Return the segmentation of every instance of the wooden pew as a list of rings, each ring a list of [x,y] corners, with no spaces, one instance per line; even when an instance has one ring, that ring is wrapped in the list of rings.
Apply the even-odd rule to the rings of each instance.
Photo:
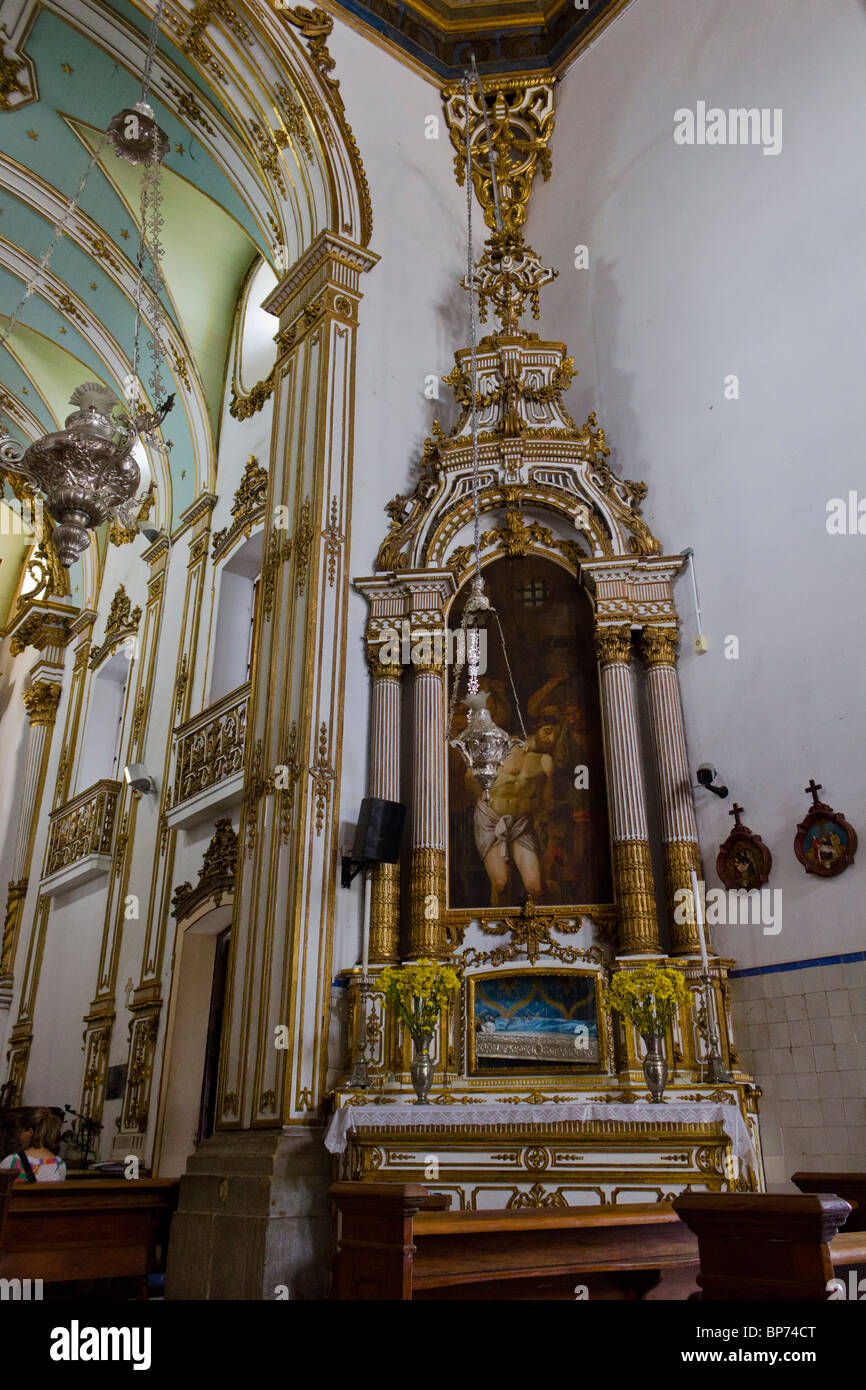
[[[170,1220],[177,1203],[178,1184],[177,1180],[95,1180],[13,1185],[14,1174],[0,1173],[0,1277],[10,1279],[42,1279],[44,1283],[118,1279],[145,1281],[148,1274],[163,1271]]]
[[[575,1285],[587,1285],[590,1299],[686,1298],[696,1289],[697,1243],[667,1203],[614,1206],[481,1211],[445,1211],[450,1198],[430,1195],[421,1184],[384,1183],[336,1183],[330,1190],[340,1213],[341,1230],[331,1297],[341,1300],[500,1299],[575,1299]]]
[[[844,1227],[845,1233],[866,1231],[866,1173],[828,1173],[798,1172],[793,1175],[791,1181],[803,1193],[832,1193],[849,1202],[852,1208]]]
[[[845,1278],[843,1271],[866,1263],[866,1233],[857,1231],[840,1233],[853,1208],[841,1197],[830,1193],[788,1195],[691,1193],[675,1198],[673,1208],[697,1238],[701,1260],[698,1281],[702,1300],[828,1300],[828,1282],[835,1277]]]

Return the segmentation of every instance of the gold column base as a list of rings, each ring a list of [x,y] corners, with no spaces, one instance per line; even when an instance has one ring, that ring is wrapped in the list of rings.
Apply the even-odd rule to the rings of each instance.
[[[612,859],[613,881],[619,921],[619,953],[659,952],[659,934],[650,848],[648,842],[642,840],[614,841]]]
[[[683,916],[683,907],[676,902],[676,892],[685,889],[692,894],[690,872],[693,868],[699,880],[703,877],[699,846],[693,841],[668,841],[662,846],[669,925],[671,955],[697,954],[700,948],[696,921],[677,921],[677,915]]]
[[[400,863],[378,863],[373,870],[371,888],[371,907],[369,957],[372,964],[393,964],[399,961]]]
[[[449,951],[445,938],[444,921],[446,893],[445,850],[426,847],[412,849],[410,860],[410,914],[409,959],[427,957],[434,959],[449,956]]]

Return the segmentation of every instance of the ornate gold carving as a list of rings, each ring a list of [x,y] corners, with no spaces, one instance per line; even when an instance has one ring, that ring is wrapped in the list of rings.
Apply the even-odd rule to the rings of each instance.
[[[665,841],[662,846],[665,876],[666,896],[669,914],[669,928],[672,954],[695,954],[700,950],[696,921],[677,922],[675,912],[677,902],[675,895],[678,890],[688,889],[691,894],[691,881],[690,872],[693,868],[699,880],[703,877],[699,846],[692,841]]]
[[[657,627],[646,627],[641,630],[639,641],[642,656],[648,666],[657,666],[662,665],[675,666],[677,661],[678,635],[676,629]]]
[[[231,509],[232,521],[229,525],[214,533],[212,552],[214,560],[218,560],[240,534],[248,536],[253,525],[262,518],[266,503],[268,480],[268,470],[261,466],[254,455],[250,455],[246,463],[242,477],[235,493]]]
[[[553,929],[566,934],[575,934],[581,930],[581,922],[567,922],[538,914],[532,899],[527,898],[520,915],[513,918],[506,917],[495,923],[488,923],[481,919],[479,925],[485,935],[502,936],[510,933],[511,939],[507,944],[482,954],[469,947],[463,954],[463,965],[468,966],[489,963],[495,967],[524,955],[532,966],[543,956],[557,959],[565,963],[574,963],[582,959],[603,961],[605,953],[598,947],[583,949],[561,945],[550,935]]]
[[[69,575],[67,570],[61,565],[51,538],[47,533],[37,546],[26,565],[26,572],[32,583],[25,594],[19,595],[17,606],[21,607],[37,598],[45,599],[54,596],[67,596],[70,592]]]
[[[567,1207],[567,1202],[560,1189],[548,1192],[541,1183],[536,1183],[528,1193],[515,1193],[508,1203],[506,1209],[512,1210],[530,1208],[556,1208]]]
[[[198,100],[198,96],[179,87],[170,80],[165,79],[166,85],[176,99],[178,113],[186,118],[191,123],[199,126],[212,136],[216,134],[215,130],[208,120]]]
[[[133,608],[124,586],[120,582],[113,598],[108,615],[102,644],[91,651],[88,664],[91,669],[95,668],[115,645],[122,639],[135,634],[142,615],[141,606]]]
[[[120,1130],[144,1132],[147,1126],[151,1085],[156,1043],[159,1026],[159,1002],[155,1006],[151,1003],[146,1012],[142,1011],[130,1024],[130,1057]]]
[[[10,101],[10,97],[16,93],[27,99],[33,100],[33,95],[21,81],[19,75],[27,66],[23,58],[19,58],[16,54],[7,55],[0,50],[0,110],[6,112],[16,109],[27,102],[14,103]]]
[[[511,502],[507,509],[504,527],[500,527],[484,532],[480,538],[482,546],[496,545],[497,550],[508,556],[525,556],[532,545],[552,546],[554,539],[552,531],[534,521],[527,526],[521,514],[519,505]]]
[[[242,772],[248,715],[249,687],[245,685],[240,691],[233,692],[179,728],[175,734],[175,768],[172,801],[174,807]]]
[[[37,680],[24,692],[22,697],[31,725],[53,725],[56,715],[62,688],[59,683],[45,680]]]
[[[335,581],[336,563],[341,547],[345,541],[345,537],[338,527],[339,514],[337,496],[332,496],[330,507],[328,528],[323,529],[322,533],[327,559],[328,586],[333,588]]]
[[[261,597],[263,617],[268,621],[272,616],[278,570],[280,566],[291,558],[293,546],[292,539],[281,529],[274,525],[271,529],[262,566],[261,579]]]
[[[368,182],[355,137],[346,117],[343,100],[339,90],[339,81],[331,75],[336,63],[327,49],[327,40],[333,28],[333,18],[322,9],[297,6],[280,8],[277,12],[284,20],[299,29],[308,45],[311,59],[321,79],[327,103],[343,135],[357,184],[360,206],[360,240],[362,247],[369,244],[373,227],[372,206]],[[333,143],[327,115],[317,94],[309,86],[304,94],[308,107],[317,115],[322,133],[327,143]]]
[[[224,1096],[223,1105],[223,1115],[229,1114],[238,1115],[238,1098],[236,1092],[226,1092]]]
[[[113,860],[113,871],[115,879],[120,877],[129,840],[129,817],[128,813],[124,815],[115,845]]]
[[[599,661],[602,666],[613,664],[628,664],[631,659],[631,627],[627,624],[600,627],[596,629],[595,637],[596,649]]]
[[[554,78],[506,76],[484,79],[483,86],[487,123],[476,86],[471,86],[468,113],[463,83],[450,83],[442,89],[446,118],[455,153],[454,166],[458,184],[463,187],[466,175],[466,127],[468,119],[471,164],[470,175],[488,228],[496,228],[496,214],[489,156],[492,152],[503,226],[508,231],[515,232],[525,223],[534,175],[539,167],[545,181],[550,178],[552,164],[548,144],[554,128]],[[489,123],[492,151],[488,151],[487,128]]]
[[[265,404],[274,392],[276,380],[276,367],[274,367],[266,378],[256,383],[247,395],[239,396],[232,387],[229,411],[230,415],[240,421],[250,418],[263,408]]]
[[[410,957],[440,958],[448,954],[444,932],[444,916],[446,905],[446,876],[445,851],[437,848],[416,847],[411,850],[410,865]]]
[[[484,324],[487,320],[488,307],[492,307],[499,320],[501,333],[510,335],[520,333],[519,322],[528,302],[534,319],[540,316],[539,291],[559,275],[555,269],[544,266],[538,253],[524,242],[521,232],[493,232],[486,242],[484,251],[471,277],[478,297],[479,319]],[[465,278],[461,284],[468,289]]]
[[[92,854],[110,855],[111,851],[120,783],[109,780],[102,780],[50,814],[49,836],[45,871],[48,876]]]
[[[274,1090],[269,1089],[262,1092],[259,1107],[260,1112],[265,1111],[272,1113],[276,1113],[276,1094]]]
[[[315,801],[315,819],[317,836],[321,835],[325,812],[330,802],[331,785],[337,775],[328,760],[328,725],[323,720],[319,732],[317,761],[308,769],[313,779],[313,793]]]
[[[295,139],[309,162],[313,161],[314,151],[307,123],[307,118],[305,110],[284,84],[276,83],[274,89],[282,104],[282,108],[279,112],[285,130],[276,132],[275,139],[281,149],[285,146],[287,134]]]
[[[399,959],[400,863],[380,863],[374,866],[371,887],[371,914],[369,956],[371,962],[393,964]]]
[[[2,953],[0,953],[0,977],[11,975],[13,967],[16,948],[28,885],[27,878],[16,881],[9,881],[2,938]]]
[[[180,713],[183,703],[185,694],[189,680],[189,666],[188,655],[185,651],[182,656],[176,679],[174,692],[175,696],[175,713],[176,717]]]
[[[265,130],[254,120],[250,120],[249,124],[251,132],[258,148],[257,153],[259,165],[263,173],[272,180],[282,196],[286,197],[286,183],[280,161],[280,152],[289,142],[286,132],[282,130],[275,133],[269,129]]]
[[[298,596],[303,596],[306,586],[313,533],[311,522],[311,506],[310,499],[306,498],[302,506],[300,520],[295,539],[294,551],[295,559],[295,573],[296,589]]]
[[[114,1015],[107,1018],[101,1015],[95,1026],[87,1027],[84,1034],[85,1046],[85,1058],[80,1110],[82,1115],[97,1120],[101,1117],[102,1112],[107,1065]]]
[[[288,774],[288,785],[280,787],[281,809],[281,832],[284,843],[288,843],[291,833],[291,824],[295,801],[296,787],[302,768],[298,755],[298,733],[297,722],[293,720],[290,728],[287,753],[285,764]]]
[[[203,0],[192,9],[189,17],[170,15],[170,22],[175,30],[182,51],[200,64],[222,83],[228,80],[224,69],[204,42],[203,35],[214,16],[221,20],[236,37],[248,43],[252,43],[252,35],[227,0]]]
[[[620,950],[625,953],[659,951],[659,941],[651,857],[649,844],[641,839],[613,842],[612,864],[614,887],[618,911]]]
[[[31,613],[16,628],[10,639],[10,654],[18,655],[31,645],[40,650],[51,644],[60,644],[65,634],[67,623],[53,614],[47,614],[37,609]]]

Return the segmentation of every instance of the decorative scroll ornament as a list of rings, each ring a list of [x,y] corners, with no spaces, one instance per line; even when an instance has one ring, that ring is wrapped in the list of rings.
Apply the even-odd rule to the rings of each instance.
[[[187,916],[192,909],[208,897],[213,897],[218,907],[224,893],[233,891],[238,856],[238,837],[232,826],[231,818],[221,818],[215,822],[213,836],[204,854],[202,865],[198,875],[198,884],[194,889],[188,881],[176,886],[172,899],[171,912],[174,917],[179,919]]]
[[[267,469],[261,466],[254,455],[249,455],[240,483],[235,493],[231,509],[232,523],[215,533],[213,539],[213,558],[218,559],[240,533],[248,534],[252,525],[262,518],[266,502],[268,478]]]
[[[519,321],[528,302],[535,319],[539,317],[539,290],[558,276],[557,270],[543,266],[538,254],[524,242],[520,231],[493,233],[486,243],[483,255],[472,273],[472,283],[478,297],[480,319],[482,323],[487,321],[488,306],[492,305],[494,312],[499,319],[502,333],[511,334],[519,332]],[[465,280],[460,283],[468,288]]]
[[[520,915],[494,923],[480,922],[481,931],[490,936],[510,936],[511,940],[489,952],[479,952],[470,947],[462,953],[463,968],[487,963],[495,967],[524,955],[532,966],[543,956],[556,959],[564,963],[574,963],[580,959],[603,961],[605,952],[595,946],[585,949],[561,945],[551,934],[553,930],[567,934],[579,933],[582,924],[562,921],[547,915],[537,914],[533,899],[528,897]]]
[[[454,165],[459,186],[463,186],[468,165],[471,179],[488,227],[496,228],[496,192],[498,188],[502,224],[507,232],[516,232],[526,221],[529,197],[537,168],[546,181],[550,178],[552,165],[548,144],[554,128],[554,79],[503,76],[486,80],[467,91],[464,82],[449,84],[442,89],[446,118],[455,152]]]

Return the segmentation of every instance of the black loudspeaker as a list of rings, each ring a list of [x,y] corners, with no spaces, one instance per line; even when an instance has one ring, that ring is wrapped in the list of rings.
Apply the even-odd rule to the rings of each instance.
[[[406,814],[405,804],[368,796],[362,801],[352,854],[353,859],[364,863],[375,862],[396,863],[399,857],[401,837]]]
[[[401,837],[407,809],[404,804],[374,797],[365,798],[362,802],[351,856],[343,856],[341,885],[348,888],[356,874],[368,864],[380,862],[397,863],[399,856]]]

